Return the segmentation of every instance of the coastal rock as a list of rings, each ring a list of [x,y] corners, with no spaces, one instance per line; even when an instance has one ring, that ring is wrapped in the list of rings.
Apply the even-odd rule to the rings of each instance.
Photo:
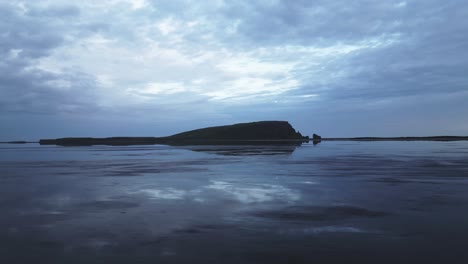
[[[321,140],[321,136],[318,135],[314,133],[312,139],[315,141],[320,141]]]
[[[182,139],[186,140],[190,139],[203,140],[299,140],[308,139],[300,134],[302,133],[296,131],[287,121],[261,121],[259,122],[243,123],[231,125],[211,127],[194,130],[181,133],[170,136],[169,139]]]

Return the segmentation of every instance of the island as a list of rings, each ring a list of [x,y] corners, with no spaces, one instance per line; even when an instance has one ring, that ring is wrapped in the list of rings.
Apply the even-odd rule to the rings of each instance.
[[[119,137],[97,138],[86,137],[47,139],[42,139],[38,142],[43,145],[78,146],[107,145],[150,145],[154,144],[177,145],[209,145],[232,144],[290,144],[299,145],[303,142],[309,142],[309,136],[303,136],[300,132],[295,130],[289,122],[285,121],[260,121],[258,122],[242,123],[230,125],[210,127],[188,131],[165,137]]]

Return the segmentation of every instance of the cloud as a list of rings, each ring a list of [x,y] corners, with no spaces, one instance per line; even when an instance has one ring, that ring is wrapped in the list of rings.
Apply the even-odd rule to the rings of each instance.
[[[299,0],[251,1],[131,0],[81,1],[72,5],[62,0],[0,4],[0,55],[4,58],[0,64],[0,108],[3,115],[13,116],[17,113],[39,113],[53,116],[67,114],[87,116],[91,112],[104,119],[117,119],[125,115],[145,121],[142,113],[162,113],[153,118],[183,120],[189,112],[193,123],[215,123],[213,117],[222,117],[232,121],[247,121],[266,118],[296,118],[292,113],[313,112],[331,119],[349,112],[350,119],[371,110],[393,112],[409,100],[416,106],[423,107],[422,101],[432,98],[439,112],[452,116],[453,109],[444,97],[458,96],[466,99],[468,60],[468,36],[464,33],[468,24],[468,9],[465,1],[457,0],[441,3],[435,0],[393,1],[362,0],[358,1],[311,1]],[[305,117],[296,117],[301,131],[311,129]]]
[[[27,15],[33,17],[44,18],[46,17],[52,19],[58,19],[66,17],[75,17],[79,15],[81,10],[77,7],[72,5],[55,5],[53,6],[45,6],[47,7],[39,6],[33,6],[32,5],[30,9],[26,9],[24,10],[26,14]],[[23,8],[25,7],[23,4]]]
[[[0,55],[4,58],[0,64],[0,109],[4,112],[32,112],[39,113],[62,112],[87,112],[94,103],[89,99],[93,97],[92,90],[95,84],[94,76],[69,68],[59,73],[43,70],[35,66],[37,61],[51,55],[54,49],[64,44],[64,38],[61,31],[61,27],[47,21],[43,16],[67,16],[73,13],[75,15],[76,9],[70,7],[41,9],[41,11],[31,11],[22,5],[2,4],[0,8],[3,18],[0,24],[0,31],[3,35],[0,44]]]

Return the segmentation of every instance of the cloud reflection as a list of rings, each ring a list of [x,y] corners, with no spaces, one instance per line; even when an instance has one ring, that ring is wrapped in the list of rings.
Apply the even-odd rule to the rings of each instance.
[[[233,198],[237,201],[243,203],[257,203],[274,201],[279,200],[289,203],[300,199],[300,194],[296,191],[284,187],[279,185],[264,184],[260,184],[253,186],[238,186],[234,183],[219,181],[211,181],[211,184],[203,187],[186,190],[172,188],[150,189],[149,188],[140,190],[135,192],[129,192],[132,194],[142,194],[151,199],[176,200],[189,199],[198,202],[202,202],[206,201],[205,196],[209,196],[214,189],[218,193],[229,198]]]
[[[142,193],[148,196],[152,199],[158,199],[175,200],[179,200],[184,198],[187,194],[187,192],[183,190],[180,190],[172,188],[169,188],[160,190],[156,189],[144,189],[139,191],[138,193]]]
[[[274,185],[264,184],[253,186],[255,187],[236,186],[232,183],[225,182],[221,181],[212,181],[212,184],[205,188],[221,191],[227,194],[232,196],[240,202],[245,203],[250,203],[267,202],[276,200],[280,200],[288,202],[292,202],[300,199],[300,194],[293,190],[284,187],[279,185]]]

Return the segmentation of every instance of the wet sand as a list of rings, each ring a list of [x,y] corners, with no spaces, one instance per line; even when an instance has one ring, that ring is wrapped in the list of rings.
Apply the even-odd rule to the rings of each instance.
[[[467,263],[466,239],[468,232],[468,142],[340,142],[336,141],[298,146],[127,146],[64,147],[29,145],[0,145],[0,152],[0,263],[345,263]]]

